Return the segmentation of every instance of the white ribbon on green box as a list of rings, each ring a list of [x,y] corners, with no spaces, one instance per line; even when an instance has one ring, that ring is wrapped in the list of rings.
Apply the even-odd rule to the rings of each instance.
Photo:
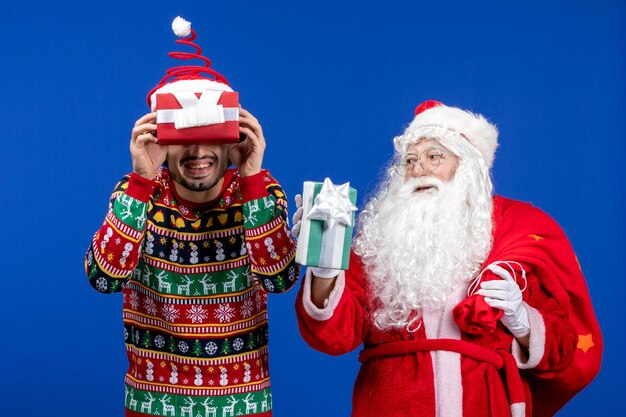
[[[323,183],[305,181],[303,192],[303,210],[302,223],[296,255],[296,262],[303,265],[346,270],[349,265],[349,257],[354,221],[354,212],[358,209],[355,205],[357,193],[356,189],[350,187],[348,183],[337,186],[327,177]]]

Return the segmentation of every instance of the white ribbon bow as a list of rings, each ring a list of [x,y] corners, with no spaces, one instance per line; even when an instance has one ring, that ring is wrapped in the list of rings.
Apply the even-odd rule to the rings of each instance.
[[[183,108],[175,111],[174,115],[175,119],[175,128],[180,129],[222,123],[224,122],[224,115],[223,106],[217,104],[222,92],[220,91],[206,91],[201,94],[199,98],[192,92],[177,92],[173,93]]]
[[[323,183],[321,190],[315,198],[313,207],[307,215],[307,219],[312,220],[323,220],[328,229],[332,229],[338,224],[348,226],[352,226],[352,213],[358,209],[350,200],[349,195],[350,187],[348,182],[344,184],[337,186],[327,177]]]
[[[201,93],[200,97],[197,97],[195,93],[190,91],[171,92],[182,107],[181,109],[165,109],[157,110],[157,123],[174,123],[176,129],[180,129],[224,123],[226,121],[234,121],[238,120],[238,108],[224,108],[221,104],[217,104],[223,92],[222,91],[206,90]]]

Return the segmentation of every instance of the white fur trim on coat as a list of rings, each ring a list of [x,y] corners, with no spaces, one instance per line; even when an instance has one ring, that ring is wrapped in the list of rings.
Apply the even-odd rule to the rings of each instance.
[[[523,304],[527,311],[530,324],[530,332],[528,353],[525,352],[525,348],[518,343],[516,339],[513,339],[512,348],[512,353],[518,365],[518,369],[531,369],[537,366],[543,358],[545,352],[546,334],[545,324],[542,316],[539,311],[525,303]]]
[[[463,380],[461,370],[461,354],[456,352],[438,350],[434,350],[429,352],[432,359],[435,396],[437,411],[437,416],[454,417],[463,417]],[[462,336],[460,329],[454,320],[453,313],[454,307],[466,297],[469,283],[465,282],[455,288],[452,294],[450,294],[442,307],[436,309],[428,308],[423,308],[423,324],[427,339],[451,339],[460,340]]]
[[[511,412],[511,416],[514,417],[525,417],[526,413],[526,403],[522,402],[518,403],[515,403],[510,405]]]
[[[311,268],[307,268],[304,278],[303,287],[303,306],[308,315],[312,318],[318,321],[324,321],[330,319],[333,315],[343,293],[345,286],[345,271],[340,271],[335,281],[335,285],[328,298],[324,303],[324,307],[321,309],[316,306],[311,300],[311,295],[312,275]]]

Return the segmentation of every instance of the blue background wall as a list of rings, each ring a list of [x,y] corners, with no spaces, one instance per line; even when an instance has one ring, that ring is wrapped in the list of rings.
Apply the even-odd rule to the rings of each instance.
[[[241,102],[261,120],[268,141],[265,164],[282,183],[291,199],[304,181],[331,177],[336,182],[350,181],[360,191],[359,208],[377,183],[380,167],[391,157],[391,140],[410,121],[415,104],[429,98],[483,113],[499,127],[501,144],[493,171],[497,193],[531,202],[556,218],[569,235],[585,272],[606,342],[603,369],[595,382],[566,407],[561,416],[611,415],[622,412],[625,331],[623,305],[624,207],[624,141],[626,98],[626,7],[623,1],[431,2],[418,1],[212,2],[206,0],[178,2],[140,1],[74,2],[16,2],[3,6],[3,36],[0,111],[2,149],[0,239],[3,296],[0,305],[2,361],[0,380],[1,415],[122,416],[123,380],[126,365],[121,324],[121,297],[99,295],[88,286],[81,261],[90,239],[105,215],[108,196],[118,178],[131,169],[128,145],[132,123],[146,112],[145,95],[173,63],[165,54],[175,48],[169,22],[179,14],[192,21],[207,56],[241,94]],[[296,290],[270,299],[270,346],[276,416],[349,415],[352,384],[358,368],[356,353],[333,359],[310,349],[299,337],[293,309]]]

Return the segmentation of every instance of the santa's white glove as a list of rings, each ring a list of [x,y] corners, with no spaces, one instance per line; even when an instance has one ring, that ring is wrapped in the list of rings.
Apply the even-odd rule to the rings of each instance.
[[[302,203],[302,196],[298,193],[295,197],[296,207],[297,209],[292,218],[293,224],[292,233],[297,239],[300,232],[303,212]],[[335,269],[329,268],[312,267],[308,267],[311,271],[315,277],[322,278],[334,278],[338,275],[340,271]]]
[[[485,297],[485,302],[492,307],[503,310],[504,313],[500,320],[506,326],[516,339],[520,339],[529,335],[530,331],[530,324],[526,308],[524,307],[522,293],[520,288],[508,271],[497,265],[491,265],[487,268],[503,280],[495,280],[485,281],[480,284],[480,289],[477,293]]]
[[[302,203],[302,197],[300,194],[296,194],[295,197],[296,207],[297,209],[294,214],[292,218],[293,227],[292,228],[292,233],[297,239],[300,232],[302,216],[303,212]]]
[[[314,267],[310,266],[307,268],[309,268],[314,276],[318,278],[329,279],[337,277],[339,274],[340,270],[330,268]]]

